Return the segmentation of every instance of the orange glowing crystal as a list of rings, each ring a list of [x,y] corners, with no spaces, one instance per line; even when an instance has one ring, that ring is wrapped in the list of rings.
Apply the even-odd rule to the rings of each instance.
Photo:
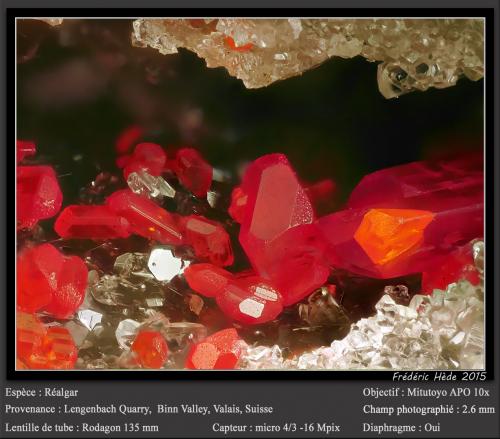
[[[370,209],[364,216],[353,237],[366,253],[373,263],[379,265],[385,265],[415,248],[422,242],[425,229],[434,218],[434,214],[430,211],[409,209]]]

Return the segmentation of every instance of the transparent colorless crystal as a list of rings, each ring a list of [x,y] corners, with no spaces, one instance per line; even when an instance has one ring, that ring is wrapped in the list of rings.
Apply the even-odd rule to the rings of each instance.
[[[90,330],[92,330],[95,326],[101,322],[103,316],[102,313],[89,309],[80,310],[77,312],[76,317],[81,324]]]
[[[231,75],[241,79],[247,88],[257,88],[266,86],[276,81],[299,75],[333,57],[351,58],[360,55],[370,61],[379,62],[377,78],[380,92],[387,98],[393,98],[414,90],[426,90],[431,87],[442,88],[454,85],[460,77],[464,76],[472,80],[478,80],[484,76],[484,24],[482,19],[280,19],[242,19],[227,18],[209,20],[202,25],[185,19],[139,19],[134,21],[132,39],[134,45],[142,47],[152,47],[164,54],[177,53],[179,47],[191,50],[206,61],[208,67],[225,67]]]
[[[76,346],[79,347],[83,344],[89,333],[89,328],[88,328],[77,322],[73,321],[68,321],[64,326],[70,333]]]
[[[141,325],[140,323],[134,320],[130,319],[125,319],[120,322],[117,327],[115,333],[117,342],[122,349],[129,349],[131,344],[134,339],[138,329]]]
[[[147,254],[143,253],[124,253],[116,258],[114,265],[114,269],[115,273],[119,274],[124,277],[127,277],[133,274],[144,277],[151,276],[149,273],[145,272],[145,268],[147,263]]]
[[[151,251],[148,262],[148,268],[158,281],[171,281],[174,277],[183,273],[184,269],[191,263],[176,257],[170,249],[163,247],[156,247]]]
[[[164,197],[174,198],[176,191],[167,181],[160,176],[153,176],[143,170],[138,172],[134,172],[129,175],[127,179],[127,183],[129,187],[134,193],[147,196],[151,198],[156,198],[160,199]]]

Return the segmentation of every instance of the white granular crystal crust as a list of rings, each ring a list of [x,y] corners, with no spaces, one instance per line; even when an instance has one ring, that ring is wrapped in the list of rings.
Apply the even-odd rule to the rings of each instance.
[[[388,295],[384,295],[376,305],[376,315],[362,319],[352,325],[350,332],[343,340],[335,340],[329,347],[322,347],[285,361],[278,346],[267,347],[263,346],[250,347],[240,361],[240,367],[246,369],[362,369],[419,370],[446,369],[484,369],[484,300],[483,265],[484,243],[479,241],[473,245],[476,266],[481,276],[481,282],[477,287],[463,280],[448,285],[446,291],[436,290],[429,296],[415,295],[408,306],[398,304]]]
[[[431,87],[442,88],[453,86],[462,75],[474,81],[484,76],[484,25],[481,19],[292,19],[207,19],[203,20],[173,19],[139,19],[134,21],[132,39],[135,46],[155,48],[163,54],[174,54],[181,48],[191,50],[206,61],[208,67],[225,67],[230,74],[242,80],[247,88],[260,88],[279,80],[299,75],[333,57],[351,58],[360,55],[370,61],[379,62],[377,78],[380,92],[389,99],[414,90],[426,90]]]

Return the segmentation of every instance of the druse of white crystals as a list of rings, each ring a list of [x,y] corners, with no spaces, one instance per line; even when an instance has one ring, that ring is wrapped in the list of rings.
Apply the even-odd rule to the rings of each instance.
[[[160,176],[153,176],[143,170],[138,172],[133,172],[128,176],[127,181],[128,186],[134,193],[152,198],[162,199],[164,197],[174,198],[176,192],[174,188],[164,179]]]
[[[157,280],[162,281],[171,281],[176,276],[183,273],[184,269],[191,263],[189,261],[185,261],[180,258],[176,257],[170,249],[162,247],[156,247],[151,251],[148,262],[148,268]]]
[[[266,86],[276,81],[299,75],[333,57],[351,58],[360,55],[370,61],[380,62],[377,76],[380,92],[389,99],[414,90],[426,90],[430,87],[443,88],[454,85],[462,75],[474,81],[484,76],[484,25],[482,19],[223,19],[201,20],[175,19],[139,19],[134,21],[132,39],[134,45],[143,47],[150,46],[165,54],[176,53],[179,47],[188,49],[205,59],[208,67],[225,67],[231,75],[241,79],[247,88],[257,88]]]
[[[248,369],[387,369],[395,370],[440,369],[484,369],[484,284],[482,279],[484,263],[484,243],[479,241],[473,244],[473,252],[476,266],[481,276],[481,283],[476,286],[463,280],[448,285],[446,291],[436,290],[429,296],[419,295],[413,296],[408,306],[397,304],[390,295],[385,294],[376,305],[376,315],[362,319],[352,325],[350,332],[343,340],[336,340],[328,347],[322,347],[287,360],[283,359],[278,346],[268,347],[262,346],[250,347],[240,361],[241,368]]]

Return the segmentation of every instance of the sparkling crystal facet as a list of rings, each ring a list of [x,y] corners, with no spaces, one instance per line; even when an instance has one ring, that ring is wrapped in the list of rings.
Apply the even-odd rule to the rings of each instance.
[[[219,294],[216,298],[217,303],[222,311],[230,318],[239,322],[250,325],[264,323],[272,320],[280,314],[283,308],[283,303],[281,294],[264,279],[257,277],[247,277],[245,278],[234,278],[227,284],[223,292]]]
[[[241,355],[245,345],[234,328],[230,328],[215,333],[193,346],[190,351],[186,363],[186,367],[190,369],[234,369]]]
[[[151,251],[148,263],[148,268],[158,281],[171,281],[176,276],[182,274],[185,268],[189,266],[189,261],[185,261],[175,256],[171,250],[167,248],[157,247]]]

